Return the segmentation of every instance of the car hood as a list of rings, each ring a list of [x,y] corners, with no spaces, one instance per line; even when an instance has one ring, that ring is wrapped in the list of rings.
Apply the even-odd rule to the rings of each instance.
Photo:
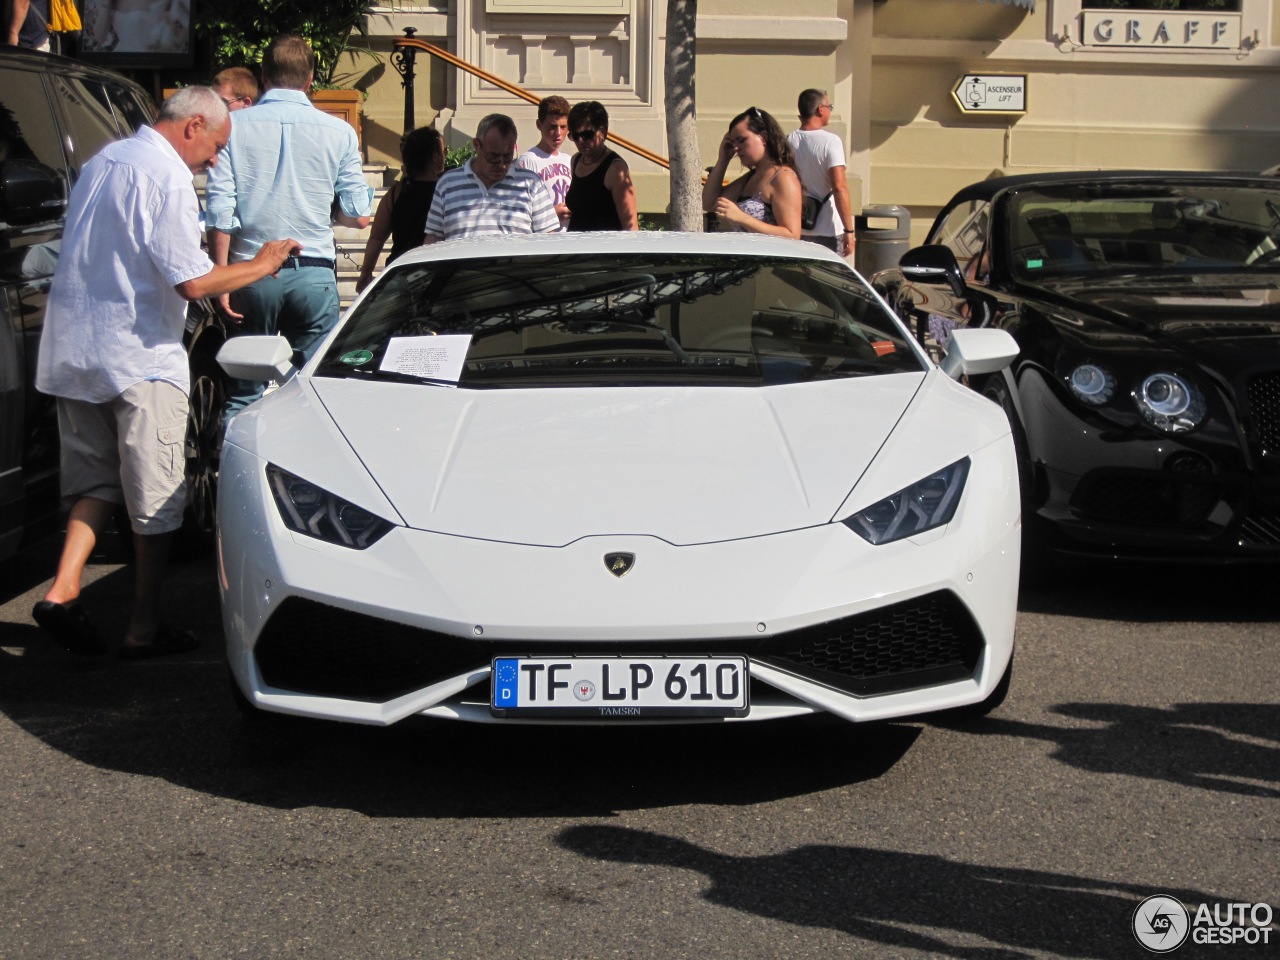
[[[471,390],[317,377],[309,384],[368,471],[408,526],[450,534],[539,545],[561,545],[591,535],[648,534],[679,544],[704,543],[761,535],[828,522],[897,424],[917,392],[924,374],[895,375],[761,388],[580,388]]]
[[[1254,271],[1243,273],[1182,274],[1174,275],[1093,277],[1044,282],[1040,285],[1103,320],[1120,324],[1132,332],[1214,352],[1254,351],[1267,346],[1280,345],[1280,273]]]

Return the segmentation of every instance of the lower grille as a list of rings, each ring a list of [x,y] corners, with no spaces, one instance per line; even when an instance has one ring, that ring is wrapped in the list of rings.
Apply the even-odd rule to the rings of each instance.
[[[1249,379],[1246,389],[1250,420],[1264,457],[1280,455],[1280,370],[1255,375]]]
[[[380,703],[486,664],[495,656],[526,654],[742,654],[802,677],[857,695],[881,694],[967,678],[973,675],[984,644],[979,628],[963,603],[950,592],[940,592],[870,612],[766,638],[585,644],[559,641],[490,641],[456,637],[375,618],[296,597],[284,601],[264,628],[254,652],[259,669],[267,685],[278,689]]]
[[[769,652],[761,652],[759,659],[800,675],[858,695],[881,694],[971,678],[983,647],[980,630],[966,607],[953,593],[941,592],[856,616],[796,631],[774,639]]]
[[[1105,469],[1088,473],[1076,488],[1071,499],[1071,506],[1082,518],[1138,525],[1161,526],[1193,526],[1203,523],[1224,494],[1225,487],[1220,479],[1191,470],[1178,470],[1162,472],[1109,470]]]

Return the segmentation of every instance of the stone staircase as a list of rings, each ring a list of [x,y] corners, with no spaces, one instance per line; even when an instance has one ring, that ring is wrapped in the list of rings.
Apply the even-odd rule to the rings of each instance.
[[[336,250],[338,288],[341,306],[344,310],[356,297],[355,287],[369,234],[369,229],[359,230],[335,225],[334,230]],[[373,206],[375,212],[380,201],[399,173],[383,163],[366,163],[363,168],[365,180],[375,191]],[[379,257],[375,277],[384,264],[386,256],[390,249],[389,238]],[[204,177],[199,175],[196,179],[196,188],[203,205],[204,189]]]

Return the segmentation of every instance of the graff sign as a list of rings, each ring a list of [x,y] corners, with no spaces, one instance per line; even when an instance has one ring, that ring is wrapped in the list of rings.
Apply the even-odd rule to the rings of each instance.
[[[1089,46],[1134,48],[1207,49],[1238,49],[1241,37],[1241,18],[1239,14],[1212,13],[1206,12],[1188,14],[1109,10],[1105,11],[1086,11],[1082,13],[1082,43]]]

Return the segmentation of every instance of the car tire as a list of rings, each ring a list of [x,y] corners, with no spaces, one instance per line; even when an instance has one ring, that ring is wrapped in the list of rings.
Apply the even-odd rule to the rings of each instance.
[[[220,338],[204,337],[196,344],[190,356],[190,385],[186,458],[188,498],[183,525],[172,547],[176,558],[181,559],[204,555],[212,545],[215,531],[217,482],[221,441],[221,418],[226,395],[225,379],[215,360],[216,351],[221,342]]]
[[[1015,451],[1018,474],[1020,499],[1025,515],[1031,503],[1033,488],[1033,474],[1029,456],[1029,450],[1025,432],[1017,413],[1007,384],[1003,377],[997,374],[989,379],[983,388],[982,394],[1002,408],[1010,425]]]

